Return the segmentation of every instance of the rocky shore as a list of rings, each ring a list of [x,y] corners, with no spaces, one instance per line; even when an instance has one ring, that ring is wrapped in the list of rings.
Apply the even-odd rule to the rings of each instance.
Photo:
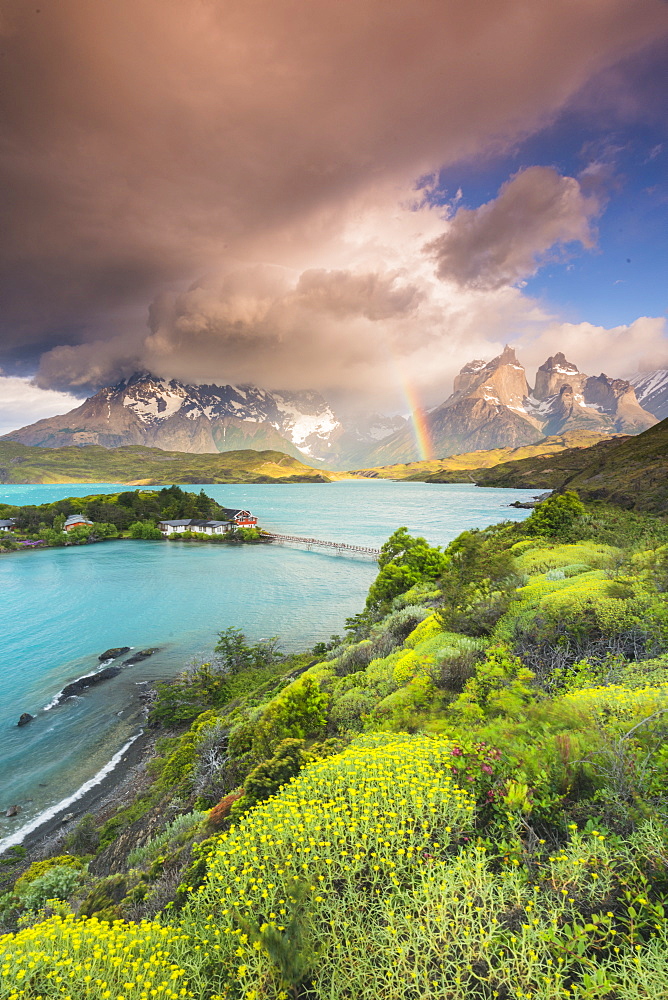
[[[72,803],[53,816],[47,819],[35,829],[26,834],[20,845],[27,849],[29,861],[40,860],[59,852],[66,838],[85,814],[92,814],[98,826],[118,810],[131,803],[149,782],[147,770],[147,765],[155,753],[156,734],[142,731],[125,752],[114,768],[95,785]]]

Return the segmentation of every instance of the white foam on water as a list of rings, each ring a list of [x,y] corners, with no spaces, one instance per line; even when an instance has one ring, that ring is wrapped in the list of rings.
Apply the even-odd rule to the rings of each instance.
[[[132,744],[143,734],[143,729],[128,741],[124,745],[111,759],[108,763],[71,795],[43,811],[23,827],[6,837],[0,840],[0,853],[15,845],[19,845],[27,835],[31,833],[44,823],[52,819],[86,794],[90,790],[103,781],[105,777],[113,771]]]

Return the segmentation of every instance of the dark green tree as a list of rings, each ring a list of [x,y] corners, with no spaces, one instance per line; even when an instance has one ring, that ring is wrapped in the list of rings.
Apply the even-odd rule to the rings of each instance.
[[[383,546],[378,560],[380,571],[369,591],[366,604],[368,609],[381,609],[388,606],[393,598],[406,591],[418,583],[436,581],[444,571],[449,560],[439,547],[431,547],[424,538],[411,536],[406,527],[400,527]]]

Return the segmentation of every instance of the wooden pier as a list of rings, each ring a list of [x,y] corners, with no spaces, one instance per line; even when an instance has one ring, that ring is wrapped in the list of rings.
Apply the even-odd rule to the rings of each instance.
[[[298,536],[287,535],[269,532],[264,532],[264,537],[268,538],[275,542],[282,543],[293,543],[303,545],[308,549],[315,547],[319,547],[335,551],[337,555],[349,553],[370,557],[377,560],[380,555],[380,549],[341,542],[336,542]]]

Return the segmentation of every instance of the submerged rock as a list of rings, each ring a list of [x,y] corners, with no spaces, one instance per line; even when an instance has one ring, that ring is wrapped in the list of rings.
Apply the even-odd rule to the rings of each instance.
[[[29,713],[25,712],[20,715],[17,725],[18,727],[22,727],[26,725],[35,718]]]
[[[107,650],[98,656],[99,661],[102,661],[110,659],[114,659],[130,651],[131,647],[126,646],[122,647],[115,647]]]
[[[15,818],[21,810],[21,806],[15,804],[6,809],[5,816],[9,818]]]
[[[122,666],[109,666],[93,674],[87,675],[77,679],[64,687],[60,693],[58,701],[60,703],[68,698],[78,694],[90,687],[117,676],[122,670]]]

